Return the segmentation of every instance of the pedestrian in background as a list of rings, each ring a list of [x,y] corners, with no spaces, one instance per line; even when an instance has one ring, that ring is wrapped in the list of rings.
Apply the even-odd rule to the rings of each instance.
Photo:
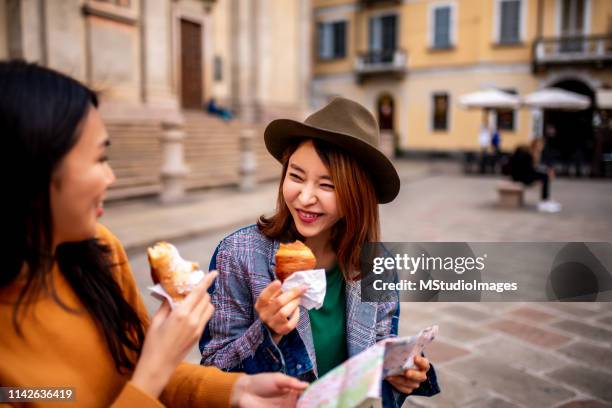
[[[480,174],[485,174],[489,165],[490,156],[489,153],[491,142],[491,138],[489,130],[487,125],[483,124],[481,127],[478,140],[479,140],[480,151],[479,164]]]

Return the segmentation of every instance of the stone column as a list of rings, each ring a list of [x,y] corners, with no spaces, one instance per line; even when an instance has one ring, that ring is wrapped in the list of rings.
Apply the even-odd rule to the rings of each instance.
[[[173,58],[172,51],[172,20],[168,17],[173,14],[170,0],[141,0],[141,22],[140,26],[141,34],[141,75],[142,79],[141,86],[141,94],[143,102],[150,107],[178,110],[179,106],[177,95],[172,91],[171,75],[172,77],[171,66]]]
[[[44,4],[38,0],[7,0],[6,5],[6,19],[8,27],[1,27],[6,30],[8,42],[8,53],[10,58],[14,58],[23,59],[32,62],[37,62],[42,65],[46,65],[46,37]]]
[[[300,34],[298,37],[300,43],[296,45],[300,51],[299,63],[300,91],[299,95],[301,114],[302,118],[311,109],[312,97],[312,56],[311,31],[313,26],[312,15],[312,4],[311,0],[300,0],[299,25]]]
[[[257,183],[256,178],[257,161],[254,146],[256,134],[256,130],[253,128],[248,128],[246,127],[241,130],[240,137],[241,158],[240,161],[240,181],[239,186],[241,191],[251,191],[255,188]]]
[[[185,180],[188,173],[188,168],[185,163],[184,156],[183,142],[185,137],[182,121],[173,119],[162,122],[161,151],[162,158],[161,173],[161,187],[160,199],[162,203],[173,203],[178,202],[184,199],[186,187]]]
[[[257,24],[259,17],[258,0],[233,0],[231,4],[231,13],[230,24],[232,28],[232,40],[231,91],[232,107],[237,113],[242,125],[240,132],[241,152],[240,174],[241,178],[239,185],[242,190],[250,190],[255,188],[256,182],[255,174],[257,166],[254,149],[254,140],[256,136],[256,125],[259,119],[259,112],[256,95],[257,91],[257,79],[258,35]]]

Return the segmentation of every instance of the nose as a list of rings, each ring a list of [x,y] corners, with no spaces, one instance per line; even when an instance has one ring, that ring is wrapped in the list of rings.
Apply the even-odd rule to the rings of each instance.
[[[315,204],[317,200],[316,193],[316,192],[313,186],[307,184],[302,188],[298,197],[301,206],[309,206]]]
[[[116,177],[112,168],[108,162],[106,163],[107,167],[107,186],[109,186],[115,182],[116,181]]]

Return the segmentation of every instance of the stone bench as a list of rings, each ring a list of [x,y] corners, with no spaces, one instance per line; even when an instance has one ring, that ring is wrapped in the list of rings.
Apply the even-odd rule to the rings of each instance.
[[[498,182],[497,189],[499,196],[499,206],[507,208],[519,208],[523,206],[524,198],[525,186],[521,183],[508,180]]]

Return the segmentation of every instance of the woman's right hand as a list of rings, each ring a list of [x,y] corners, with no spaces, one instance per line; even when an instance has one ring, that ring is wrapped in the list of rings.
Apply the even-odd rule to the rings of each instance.
[[[166,300],[152,319],[146,335],[142,350],[131,380],[134,385],[156,398],[160,395],[178,364],[183,360],[191,348],[201,335],[206,324],[213,315],[214,309],[207,290],[218,274],[215,270],[206,275],[200,284],[179,304],[172,310]]]
[[[306,288],[302,287],[297,287],[285,292],[281,292],[281,281],[275,280],[262,291],[255,304],[255,308],[261,321],[266,325],[271,332],[274,342],[278,344],[282,337],[290,332],[296,327],[299,320],[299,312],[300,297],[306,292]]]

